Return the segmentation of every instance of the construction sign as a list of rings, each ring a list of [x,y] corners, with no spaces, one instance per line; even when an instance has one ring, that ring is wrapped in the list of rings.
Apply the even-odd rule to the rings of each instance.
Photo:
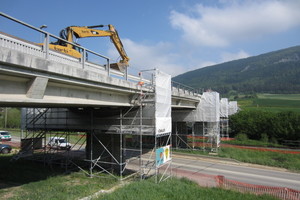
[[[156,149],[156,165],[157,167],[171,160],[170,149],[170,145],[169,145]]]

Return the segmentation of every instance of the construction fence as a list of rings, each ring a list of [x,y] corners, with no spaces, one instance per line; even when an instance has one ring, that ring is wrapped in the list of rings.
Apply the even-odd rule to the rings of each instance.
[[[172,171],[173,175],[179,177],[184,177],[197,183],[201,186],[204,187],[220,187],[220,188],[232,190],[244,193],[249,193],[259,195],[267,194],[283,200],[300,200],[300,191],[288,188],[283,187],[279,187],[265,186],[245,183],[228,179],[223,176],[219,176],[204,174],[196,172],[193,172],[177,168],[173,168]]]

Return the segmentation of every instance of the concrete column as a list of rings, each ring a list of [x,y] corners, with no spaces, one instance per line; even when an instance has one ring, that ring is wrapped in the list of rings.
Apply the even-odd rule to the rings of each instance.
[[[40,77],[36,77],[31,81],[30,81],[28,85],[28,89],[26,95],[29,98],[39,99],[43,99],[47,85],[48,81],[48,78]]]

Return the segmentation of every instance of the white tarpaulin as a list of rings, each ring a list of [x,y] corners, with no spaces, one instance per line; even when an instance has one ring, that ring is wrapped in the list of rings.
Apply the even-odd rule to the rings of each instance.
[[[200,117],[198,121],[211,122],[215,122],[220,121],[220,106],[219,93],[211,91],[212,92],[204,92],[202,96],[201,97],[198,107],[200,107],[197,115],[200,115],[196,117]],[[200,110],[200,114],[199,112]]]
[[[226,98],[221,98],[220,103],[220,117],[222,117],[227,118],[228,116],[228,108],[229,110],[228,99]]]
[[[162,72],[156,69],[155,74],[155,126],[155,134],[157,135],[159,134],[170,133],[171,131],[172,122],[171,117],[171,76]]]
[[[219,122],[220,120],[220,104],[219,93],[215,92],[204,92],[201,97],[200,102],[197,107],[196,110],[190,111],[174,111],[172,116],[174,121],[198,122]]]
[[[237,114],[238,108],[237,101],[230,101],[229,104],[229,110],[228,114],[231,115],[235,114],[236,112]]]

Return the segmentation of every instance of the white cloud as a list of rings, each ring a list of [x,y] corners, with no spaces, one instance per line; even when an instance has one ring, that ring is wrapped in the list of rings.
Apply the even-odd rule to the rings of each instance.
[[[240,50],[240,51],[236,53],[224,52],[221,54],[221,62],[225,62],[239,59],[246,58],[250,56],[249,54],[242,50]]]
[[[162,42],[152,45],[139,44],[129,39],[122,39],[122,42],[128,55],[130,58],[130,68],[134,68],[137,70],[159,69],[164,72],[172,75],[173,76],[180,74],[186,71],[182,65],[178,64],[177,60],[180,57],[175,54],[171,53],[171,49],[172,45],[170,43]],[[112,45],[109,50],[108,54],[111,58],[115,58],[119,57],[119,56],[115,48]]]
[[[218,64],[217,62],[211,61],[198,61],[197,64],[193,65],[189,70],[189,71],[202,68]]]
[[[187,14],[175,11],[171,11],[170,19],[171,25],[175,28],[183,31],[183,38],[188,41],[193,45],[222,47],[230,45],[233,42],[239,40],[246,40],[267,35],[285,31],[289,29],[300,25],[300,0],[290,0],[280,1],[276,0],[260,1],[256,1],[220,1],[222,6],[216,7],[211,7],[198,4]]]

